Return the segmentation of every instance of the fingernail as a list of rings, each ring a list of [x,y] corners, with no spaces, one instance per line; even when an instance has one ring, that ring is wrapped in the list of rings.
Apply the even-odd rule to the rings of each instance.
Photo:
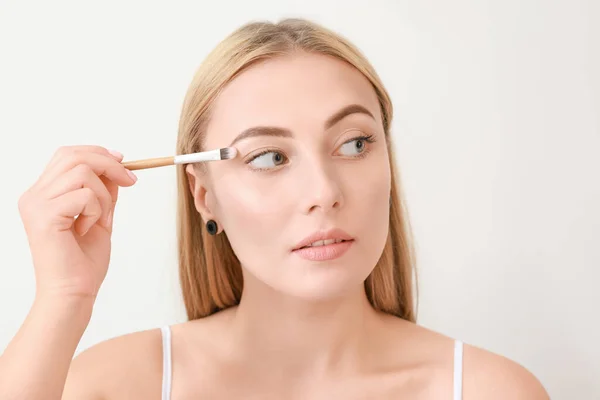
[[[120,160],[122,160],[124,156],[119,152],[115,150],[109,150],[109,153],[114,157]]]
[[[128,176],[134,181],[132,182],[136,182],[138,178],[137,177],[133,172],[128,169],[126,169]]]

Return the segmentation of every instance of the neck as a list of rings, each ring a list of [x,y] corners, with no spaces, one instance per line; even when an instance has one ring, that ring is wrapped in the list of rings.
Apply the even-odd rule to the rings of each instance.
[[[356,370],[361,366],[377,341],[374,336],[381,320],[378,314],[369,304],[363,284],[339,298],[315,301],[292,297],[276,291],[255,280],[246,279],[242,298],[232,317],[231,331],[235,354],[240,357],[239,361],[252,366],[255,372],[275,371],[282,376],[311,378]]]

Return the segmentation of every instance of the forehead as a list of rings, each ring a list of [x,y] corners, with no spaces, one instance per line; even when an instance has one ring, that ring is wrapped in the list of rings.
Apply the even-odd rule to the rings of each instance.
[[[206,134],[205,148],[226,147],[241,131],[254,126],[276,126],[290,129],[299,135],[323,131],[323,123],[333,114],[349,104],[358,104],[364,106],[377,118],[377,123],[382,124],[379,104],[376,94],[368,79],[352,66],[331,56],[306,53],[300,53],[273,58],[253,65],[239,75],[226,86],[215,101]]]

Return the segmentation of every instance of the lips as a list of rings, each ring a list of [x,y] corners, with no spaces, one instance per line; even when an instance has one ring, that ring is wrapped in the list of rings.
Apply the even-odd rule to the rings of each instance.
[[[325,240],[320,240],[312,243],[306,246],[300,248],[317,247],[324,246],[332,244],[339,243],[347,241],[348,240],[338,239],[329,239]]]
[[[353,239],[349,234],[342,230],[338,228],[334,228],[326,231],[322,231],[316,232],[308,236],[302,240],[294,247],[293,251],[299,250],[305,248],[317,248],[321,246],[326,246],[331,244],[344,242],[348,241],[352,241]]]

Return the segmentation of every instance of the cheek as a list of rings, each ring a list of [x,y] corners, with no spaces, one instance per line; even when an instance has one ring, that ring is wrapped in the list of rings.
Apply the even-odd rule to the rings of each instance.
[[[347,201],[350,206],[361,215],[365,217],[379,219],[383,216],[389,214],[389,199],[391,188],[391,173],[387,153],[385,156],[377,154],[365,161],[362,165],[354,167],[350,170],[345,172],[345,187],[349,188],[348,193]]]
[[[285,185],[285,181],[279,180],[277,186],[261,184],[261,179],[252,179],[252,176],[245,179],[237,179],[235,185],[228,185],[228,189],[226,193],[219,193],[221,212],[226,214],[226,218],[232,223],[246,225],[247,223],[277,221],[283,211],[288,209],[292,196],[286,196],[288,192],[281,185]]]
[[[219,218],[222,222],[234,250],[240,259],[249,264],[254,264],[256,257],[260,257],[264,262],[264,254],[274,254],[280,246],[281,233],[286,231],[286,226],[292,207],[291,203],[292,197],[289,193],[279,188],[265,188],[257,184],[256,179],[248,178],[249,179],[239,180],[233,185],[227,185],[227,189],[219,192]]]
[[[354,232],[360,239],[360,268],[373,268],[380,257],[387,239],[389,228],[391,177],[389,162],[387,157],[379,157],[372,159],[368,166],[360,170],[356,170],[353,179],[347,181],[348,195],[346,199],[347,214],[347,220]]]

